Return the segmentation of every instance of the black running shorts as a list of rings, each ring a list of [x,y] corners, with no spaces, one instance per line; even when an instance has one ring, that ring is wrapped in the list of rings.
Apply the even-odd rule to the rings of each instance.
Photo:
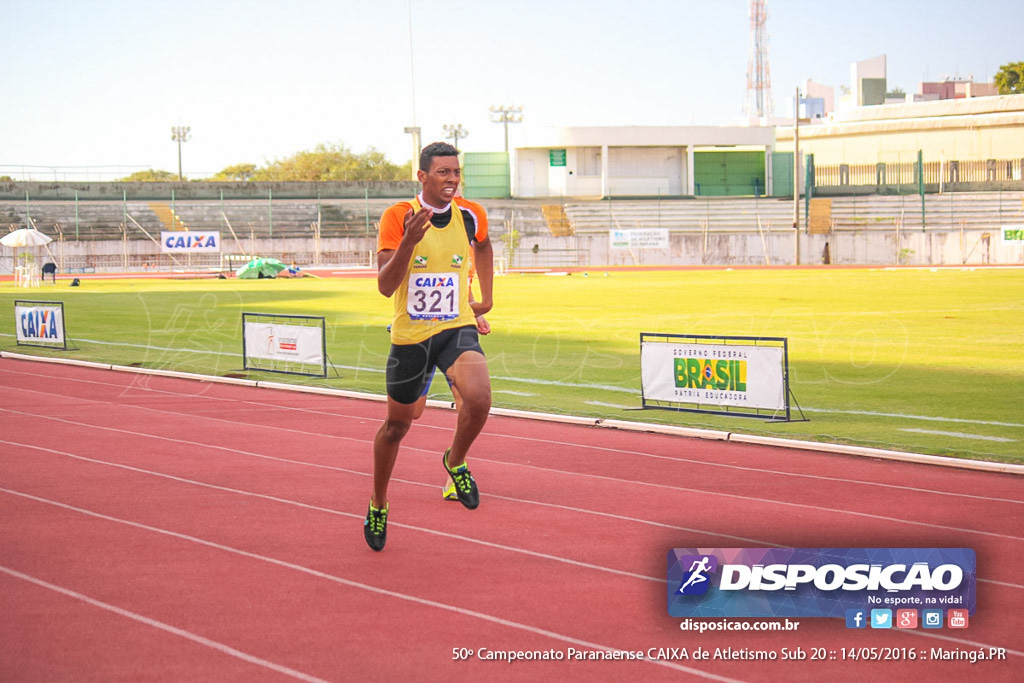
[[[471,325],[442,331],[423,342],[412,344],[391,344],[386,371],[387,396],[402,404],[411,404],[417,401],[423,393],[426,383],[432,376],[432,372],[435,367],[446,373],[453,363],[466,351],[475,351],[484,354],[479,342],[478,332],[475,325]]]

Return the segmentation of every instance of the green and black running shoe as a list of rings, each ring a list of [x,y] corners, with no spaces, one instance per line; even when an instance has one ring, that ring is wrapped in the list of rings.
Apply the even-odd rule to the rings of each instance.
[[[469,509],[474,509],[478,507],[479,503],[479,492],[476,484],[466,464],[464,463],[453,469],[448,466],[447,459],[450,449],[447,449],[443,456],[443,464],[450,477],[451,477],[455,487],[455,492],[460,503]]]
[[[369,547],[375,551],[382,551],[386,542],[386,528],[389,504],[385,504],[382,509],[374,508],[371,501],[367,515],[364,521],[364,536]]]

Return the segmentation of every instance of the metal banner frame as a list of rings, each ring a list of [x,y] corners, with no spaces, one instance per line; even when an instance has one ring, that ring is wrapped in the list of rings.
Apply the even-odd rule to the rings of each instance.
[[[327,378],[327,362],[325,318],[321,316],[312,316],[242,312],[242,352],[244,369],[323,378]],[[267,355],[255,356],[246,330],[248,322],[277,324],[285,328],[298,328],[319,329],[320,335],[319,362],[319,372],[311,372],[292,369],[291,365],[312,365],[311,361],[282,357],[279,352],[271,357]],[[276,365],[267,366],[256,363],[249,363],[252,359],[284,364],[283,368]],[[288,321],[301,321],[313,321],[318,324],[293,325]],[[279,347],[283,340],[276,340]]]
[[[788,338],[770,337],[674,334],[640,332],[641,354],[642,409],[659,409],[727,416],[760,418],[772,421],[795,421],[791,408],[791,402],[796,403],[790,387],[788,356]],[[736,406],[720,401],[700,401],[700,393],[716,389],[711,387],[690,388],[678,399],[648,398],[648,387],[644,384],[643,348],[647,342],[714,347],[730,347],[740,351],[744,348],[778,348],[781,352],[782,405],[774,408]],[[735,390],[735,384],[729,384],[729,374],[724,374],[726,386]],[[800,410],[800,421],[806,420]],[[711,357],[706,359],[709,366]],[[722,369],[727,372],[729,365]]]
[[[14,300],[15,312],[19,306],[24,307],[34,307],[45,306],[58,307],[60,311],[61,340],[60,345],[54,344],[22,342],[18,337],[16,328],[16,345],[37,347],[42,348],[67,350],[67,333],[63,302],[26,300]],[[17,329],[19,322],[16,318],[15,323]]]

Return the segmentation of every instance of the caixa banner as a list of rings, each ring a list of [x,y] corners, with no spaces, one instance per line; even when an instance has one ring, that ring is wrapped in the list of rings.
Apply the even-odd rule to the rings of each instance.
[[[976,607],[976,559],[973,549],[957,548],[718,548],[710,549],[676,548],[669,551],[667,573],[668,613],[674,617],[844,617],[847,610],[896,609],[962,609],[973,615]]]
[[[15,318],[16,340],[18,345],[67,348],[65,329],[63,302],[16,300],[14,311]]]
[[[201,253],[220,253],[220,233],[216,231],[161,231],[161,252],[166,253],[180,253],[184,252]]]

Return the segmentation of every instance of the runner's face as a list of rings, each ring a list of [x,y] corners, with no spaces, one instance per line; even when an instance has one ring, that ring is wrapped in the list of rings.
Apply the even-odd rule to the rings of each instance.
[[[418,171],[418,177],[423,187],[423,198],[429,204],[436,207],[444,207],[456,196],[461,177],[461,172],[458,157],[452,156],[433,157],[429,172]]]

